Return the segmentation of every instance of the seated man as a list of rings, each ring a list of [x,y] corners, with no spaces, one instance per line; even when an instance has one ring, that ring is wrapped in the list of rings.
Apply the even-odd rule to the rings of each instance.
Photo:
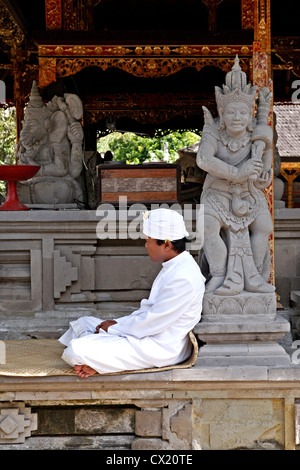
[[[58,340],[66,346],[62,357],[65,361],[72,366],[80,377],[86,377],[99,373],[108,373],[174,365],[187,359],[191,353],[191,345],[188,334],[200,320],[205,286],[205,280],[196,261],[185,249],[185,238],[188,234],[182,216],[173,210],[165,209],[156,209],[144,215],[143,230],[146,240],[145,246],[152,261],[161,262],[163,266],[154,282],[148,299],[143,299],[139,309],[128,315],[115,320],[102,321],[94,317],[83,317],[70,323],[70,329]]]

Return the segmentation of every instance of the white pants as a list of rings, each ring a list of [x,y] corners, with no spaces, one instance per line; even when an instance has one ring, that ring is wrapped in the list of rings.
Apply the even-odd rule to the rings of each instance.
[[[94,334],[96,328],[103,320],[93,317],[82,317],[79,319],[70,323],[70,328],[58,339],[61,343],[67,346],[63,353],[62,357],[70,366],[81,365],[88,365],[99,373],[105,373],[141,369],[153,367],[153,365],[139,356],[126,337],[109,334],[100,328],[99,334]]]

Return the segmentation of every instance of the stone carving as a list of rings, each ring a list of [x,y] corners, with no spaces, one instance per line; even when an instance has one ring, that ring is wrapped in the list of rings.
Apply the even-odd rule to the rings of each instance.
[[[197,165],[207,172],[200,201],[204,204],[204,242],[200,260],[204,272],[204,263],[206,263],[210,279],[206,287],[206,293],[225,296],[237,295],[245,291],[255,293],[274,293],[275,287],[268,283],[270,267],[269,236],[272,232],[273,227],[266,199],[262,190],[270,185],[272,178],[272,129],[267,123],[272,96],[268,88],[263,88],[259,91],[256,118],[253,113],[256,99],[256,88],[247,83],[246,74],[241,70],[237,55],[233,68],[226,76],[226,83],[222,88],[216,87],[215,94],[219,116],[216,120],[204,106],[205,123],[197,157]]]
[[[205,294],[203,302],[203,313],[209,312],[209,318],[213,320],[216,315],[223,315],[228,316],[232,319],[241,316],[248,319],[252,318],[256,322],[259,316],[263,315],[265,319],[274,319],[276,316],[276,297],[273,292],[267,294],[242,292],[242,294],[233,296],[215,295],[212,293]]]
[[[37,414],[31,412],[31,408],[26,408],[24,403],[15,404],[11,403],[7,404],[3,403],[0,407],[0,443],[9,444],[24,443],[26,437],[30,437],[32,431],[37,429]]]
[[[44,104],[37,87],[36,82],[33,83],[28,105],[25,110],[25,117],[17,149],[17,156],[19,164],[39,164],[41,168],[35,177],[18,185],[19,196],[23,203],[48,204],[68,204],[78,200],[82,201],[82,190],[79,178],[82,170],[83,162],[83,130],[80,122],[83,112],[81,100],[75,94],[65,94],[64,98],[55,96],[48,103]]]
[[[78,268],[72,266],[72,263],[67,261],[65,256],[61,256],[60,250],[53,250],[54,276],[54,298],[58,299],[61,295],[61,293],[66,291],[67,287],[71,286],[73,282],[78,280]]]

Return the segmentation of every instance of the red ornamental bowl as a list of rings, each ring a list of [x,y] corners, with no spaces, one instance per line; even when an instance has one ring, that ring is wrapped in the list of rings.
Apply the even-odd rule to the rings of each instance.
[[[19,181],[26,180],[31,178],[37,173],[41,166],[37,165],[0,165],[0,180],[5,181],[14,181],[12,180]]]

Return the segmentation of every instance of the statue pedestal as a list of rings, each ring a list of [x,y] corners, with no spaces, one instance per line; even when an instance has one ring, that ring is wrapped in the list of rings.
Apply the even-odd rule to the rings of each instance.
[[[204,296],[203,303],[202,318],[208,321],[215,321],[216,317],[221,317],[221,319],[227,317],[231,319],[242,319],[243,321],[251,319],[256,320],[261,317],[271,320],[276,318],[276,295],[273,293],[251,293],[244,291],[242,293],[234,296],[224,296],[206,293]]]
[[[290,366],[290,358],[282,346],[277,343],[290,329],[290,325],[288,321],[276,314],[276,294],[262,294],[245,292],[240,295],[229,297],[205,294],[201,321],[194,330],[199,339],[206,344],[199,349],[199,357],[203,366],[238,366],[242,365],[269,366]]]

